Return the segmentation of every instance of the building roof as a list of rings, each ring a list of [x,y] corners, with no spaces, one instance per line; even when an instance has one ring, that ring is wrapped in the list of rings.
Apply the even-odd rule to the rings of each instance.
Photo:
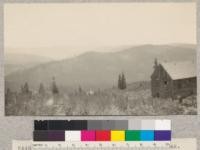
[[[165,63],[167,62],[161,63],[161,64],[163,67],[167,72],[173,80],[183,79],[187,78],[196,77],[196,63],[187,61],[188,62],[169,62]]]

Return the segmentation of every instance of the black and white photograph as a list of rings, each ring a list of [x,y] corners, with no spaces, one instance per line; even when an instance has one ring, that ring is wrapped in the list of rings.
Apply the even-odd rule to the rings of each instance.
[[[112,116],[116,115],[137,116],[174,115],[197,115],[197,85],[196,62],[196,7],[195,3],[152,3],[139,3],[30,3],[8,3],[4,5],[4,43],[5,113],[6,116],[101,116],[107,115]]]

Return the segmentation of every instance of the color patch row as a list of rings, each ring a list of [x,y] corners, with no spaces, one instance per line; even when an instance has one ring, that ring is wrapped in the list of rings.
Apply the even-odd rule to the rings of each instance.
[[[48,130],[37,130],[33,132],[33,140],[36,141],[70,141],[68,142],[77,141],[170,141],[171,139],[171,131],[169,130],[121,130],[88,130],[76,131]]]
[[[70,121],[66,120],[35,120],[34,123],[34,130],[171,130],[171,121],[169,120],[72,120]]]

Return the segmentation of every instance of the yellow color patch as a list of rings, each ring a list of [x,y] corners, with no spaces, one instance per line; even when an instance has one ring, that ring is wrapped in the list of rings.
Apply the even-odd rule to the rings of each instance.
[[[121,130],[115,130],[111,131],[111,141],[125,141],[125,131]]]

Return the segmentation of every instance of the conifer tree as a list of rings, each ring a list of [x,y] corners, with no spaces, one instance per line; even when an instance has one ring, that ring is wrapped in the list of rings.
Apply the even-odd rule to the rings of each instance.
[[[122,73],[121,78],[121,89],[126,89],[126,79],[124,73]]]
[[[45,89],[43,84],[41,83],[40,82],[39,93],[39,94],[44,95],[45,93]]]
[[[55,94],[59,94],[59,91],[55,81],[55,77],[53,77],[52,88],[52,93]]]
[[[118,89],[121,89],[122,81],[121,74],[119,74],[118,81]]]
[[[26,82],[23,88],[23,92],[27,94],[31,91],[29,91],[29,86],[27,82]]]

